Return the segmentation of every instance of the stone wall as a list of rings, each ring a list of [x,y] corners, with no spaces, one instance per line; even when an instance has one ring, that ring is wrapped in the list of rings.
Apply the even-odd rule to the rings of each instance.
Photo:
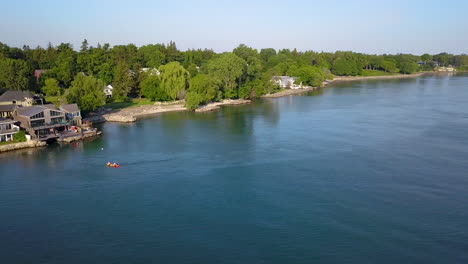
[[[0,145],[0,152],[2,152],[20,149],[27,148],[31,148],[45,146],[46,144],[46,142],[35,140],[29,140],[31,141],[15,143]]]

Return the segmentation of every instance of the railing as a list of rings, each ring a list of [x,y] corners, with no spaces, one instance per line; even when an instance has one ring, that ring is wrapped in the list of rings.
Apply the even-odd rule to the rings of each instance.
[[[60,122],[56,123],[49,123],[33,126],[30,127],[35,130],[36,130],[52,128],[63,126],[69,125],[69,122]]]
[[[7,129],[0,129],[0,134],[8,134],[15,133],[19,131],[19,127],[13,127],[15,128]]]

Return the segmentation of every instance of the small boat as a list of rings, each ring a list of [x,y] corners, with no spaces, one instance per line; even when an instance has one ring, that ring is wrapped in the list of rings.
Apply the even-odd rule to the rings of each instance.
[[[108,163],[106,165],[109,167],[119,168],[121,166],[119,164],[115,163],[106,162]]]

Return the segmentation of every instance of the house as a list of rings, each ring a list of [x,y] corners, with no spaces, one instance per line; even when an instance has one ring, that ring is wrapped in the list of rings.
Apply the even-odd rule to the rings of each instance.
[[[272,79],[273,82],[277,84],[280,88],[287,89],[299,89],[303,88],[302,82],[298,85],[297,83],[296,85],[297,77],[281,76],[273,76]]]
[[[20,126],[26,130],[32,138],[36,138],[42,140],[46,140],[50,138],[55,138],[59,137],[57,132],[62,131],[68,129],[70,124],[66,121],[65,112],[57,109],[51,104],[47,104],[45,105],[38,105],[23,107],[17,107],[14,111],[13,115],[13,119],[20,122]]]
[[[449,67],[438,67],[434,70],[436,71],[441,72],[453,72],[457,70],[451,65],[447,66]]]
[[[113,88],[113,86],[112,85],[108,85],[106,86],[105,86],[103,90],[106,96],[106,98],[112,98]]]
[[[9,90],[0,96],[0,105],[9,105],[28,106],[32,106],[32,105],[34,101],[34,96],[28,91],[17,91]]]
[[[10,119],[2,118],[0,116],[0,142],[4,142],[13,141],[13,135],[19,132],[19,127],[15,125],[15,121]]]
[[[65,113],[66,122],[67,121],[71,124],[69,125],[77,126],[81,126],[82,122],[82,118],[81,115],[80,110],[77,105],[78,104],[67,104],[59,106],[61,107],[58,108]]]
[[[7,104],[9,105],[0,105],[0,117],[7,118],[12,118],[14,110],[16,109],[17,105],[11,104]]]
[[[141,72],[149,72],[150,75],[155,75],[159,76],[160,75],[160,71],[156,68],[141,68]]]

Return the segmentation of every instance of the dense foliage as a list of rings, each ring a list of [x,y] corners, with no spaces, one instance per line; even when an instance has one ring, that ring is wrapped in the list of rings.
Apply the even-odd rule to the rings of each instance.
[[[49,96],[63,96],[69,103],[77,102],[84,111],[91,111],[106,103],[102,88],[110,83],[114,86],[112,101],[121,103],[129,98],[145,97],[153,101],[167,101],[185,98],[187,107],[194,110],[198,105],[229,98],[255,98],[278,89],[270,80],[273,75],[286,75],[298,77],[297,82],[304,85],[319,86],[325,80],[337,75],[341,76],[405,74],[430,70],[437,66],[447,66],[452,65],[462,70],[468,70],[468,55],[455,55],[444,53],[434,55],[424,54],[420,56],[406,54],[388,55],[369,55],[358,53],[338,51],[334,53],[303,51],[285,49],[277,51],[271,48],[257,50],[242,44],[237,47],[231,52],[217,54],[212,50],[204,49],[180,51],[174,42],[167,44],[154,44],[138,47],[132,44],[112,46],[107,44],[91,47],[85,39],[77,52],[70,43],[62,43],[57,46],[49,45],[45,48],[40,47],[32,48],[25,46],[21,49],[0,43],[0,90],[30,90],[43,93]],[[34,75],[35,70],[44,70],[39,77]]]

